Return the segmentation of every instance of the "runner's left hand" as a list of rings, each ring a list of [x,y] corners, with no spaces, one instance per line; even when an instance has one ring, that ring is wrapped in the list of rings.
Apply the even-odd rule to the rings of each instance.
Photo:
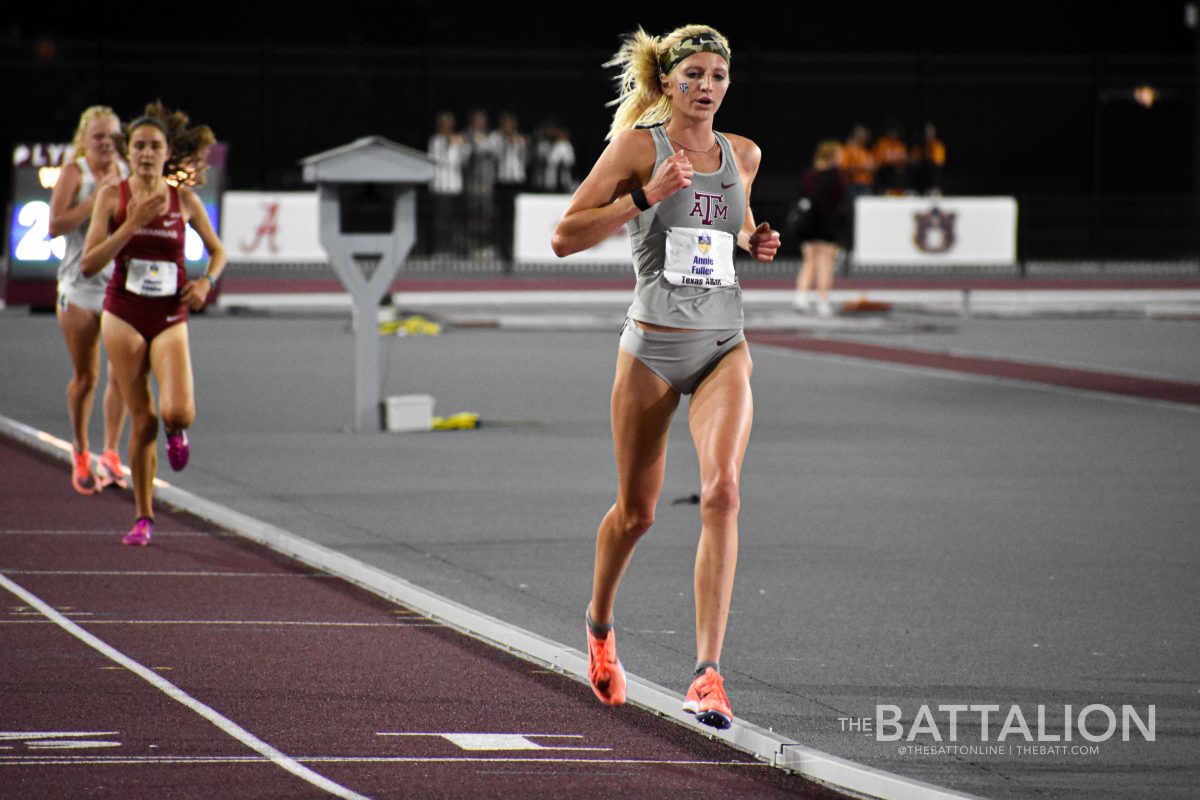
[[[186,283],[181,296],[181,301],[193,311],[198,311],[205,305],[208,295],[211,290],[212,286],[211,282],[206,278],[201,278],[196,280],[191,280]]]
[[[757,260],[761,262],[771,262],[780,246],[780,236],[778,232],[771,229],[768,222],[761,222],[749,238],[749,252]]]

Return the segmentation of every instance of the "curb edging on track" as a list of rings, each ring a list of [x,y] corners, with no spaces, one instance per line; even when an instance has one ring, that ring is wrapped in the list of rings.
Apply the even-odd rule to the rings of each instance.
[[[460,631],[526,659],[541,663],[587,683],[586,656],[581,652],[418,587],[408,581],[292,533],[175,486],[158,482],[155,495],[170,505],[201,518],[246,539],[362,587],[379,596],[405,606]],[[695,732],[721,740],[772,765],[858,795],[886,800],[980,800],[974,796],[872,768],[808,747],[750,723],[736,720],[729,731],[703,730],[681,708],[683,697],[661,686],[628,674],[628,700],[657,714],[673,720]],[[69,444],[0,413],[0,434],[69,464],[71,456]]]

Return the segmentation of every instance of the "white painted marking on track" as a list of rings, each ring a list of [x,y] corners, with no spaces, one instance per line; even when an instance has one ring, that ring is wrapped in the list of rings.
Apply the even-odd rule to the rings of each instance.
[[[445,626],[435,623],[320,621],[238,620],[123,620],[102,619],[81,621],[87,626],[104,625],[207,625],[282,626],[392,628],[440,628]],[[0,625],[35,624],[54,624],[52,620],[40,619],[36,620],[0,620]]]
[[[572,734],[467,733],[455,732],[433,733],[415,732],[377,732],[376,736],[396,736],[435,737],[447,740],[466,751],[544,750],[595,751],[612,751],[607,747],[559,747],[541,744],[533,741],[530,737],[543,738],[583,738],[582,735]]]
[[[96,637],[59,613],[43,601],[0,573],[0,585],[59,625],[62,629],[144,680],[168,696],[196,713],[230,736],[268,759],[277,766],[316,787],[344,800],[368,800],[368,798],[317,773],[265,742],[223,715],[196,699],[173,684]]]
[[[6,569],[0,568],[0,572],[10,575],[53,576],[87,577],[91,576],[106,577],[117,576],[140,577],[238,577],[261,578],[321,578],[332,577],[325,573],[244,572],[188,571],[147,571],[125,570],[42,570]]]
[[[121,533],[112,529],[22,529],[0,528],[0,535],[41,536],[78,536],[82,535],[93,536],[118,537]],[[217,531],[210,532],[183,530],[174,530],[160,531],[156,529],[155,537],[165,536],[174,538],[181,537],[197,537],[234,538],[233,534]]]
[[[90,739],[84,737],[117,736],[118,732],[66,731],[12,731],[8,732],[0,732],[0,741],[16,741],[22,743],[28,749],[91,749],[105,747],[119,747],[122,743],[109,740]],[[6,746],[0,749],[15,749],[15,746]]]
[[[393,756],[297,756],[296,761],[317,764],[381,764],[494,763],[555,764],[565,763],[599,765],[754,767],[773,769],[771,764],[761,761],[663,759],[605,758],[507,757],[461,756],[447,757]],[[185,764],[271,764],[271,759],[249,756],[221,756],[199,757],[171,756],[135,756],[113,757],[96,756],[58,757],[0,756],[0,766],[95,765],[162,765]]]
[[[72,732],[54,731],[50,732],[30,731],[0,731],[0,740],[23,740],[54,739],[77,737],[116,736],[119,732],[94,732],[90,731],[78,732]]]

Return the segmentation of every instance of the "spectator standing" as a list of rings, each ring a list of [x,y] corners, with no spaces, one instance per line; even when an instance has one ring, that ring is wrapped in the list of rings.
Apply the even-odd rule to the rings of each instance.
[[[548,119],[542,124],[535,151],[535,190],[551,193],[573,193],[577,185],[572,176],[572,170],[575,163],[575,153],[567,131],[555,119]]]
[[[845,237],[851,247],[854,240],[855,216],[855,204],[858,197],[872,194],[875,180],[876,163],[870,149],[870,131],[863,125],[856,123],[841,150],[840,161],[841,173],[848,193]]]
[[[869,148],[870,131],[862,125],[855,125],[841,150],[840,163],[842,174],[851,196],[855,197],[871,193],[875,178],[875,160]]]
[[[903,194],[908,184],[908,149],[902,137],[902,132],[899,125],[888,125],[887,132],[876,141],[872,152],[877,166],[876,173],[876,184],[883,193],[890,195]]]
[[[465,136],[468,153],[465,169],[465,190],[467,205],[468,239],[471,257],[484,258],[495,255],[495,195],[500,147],[500,133],[488,131],[488,116],[484,110],[474,110],[471,115],[470,124]]]
[[[798,236],[802,244],[803,265],[797,279],[796,292],[793,304],[798,311],[808,311],[811,307],[809,293],[815,283],[818,295],[817,312],[822,317],[831,317],[833,312],[828,298],[833,282],[833,271],[838,245],[843,236],[847,195],[846,186],[838,166],[842,148],[838,141],[829,140],[819,143],[814,154],[813,165],[803,175],[800,201],[802,213]]]
[[[913,147],[911,159],[916,181],[916,188],[920,193],[930,195],[941,195],[944,165],[946,158],[945,146],[938,138],[934,123],[925,123],[923,142]]]
[[[501,254],[504,259],[511,260],[513,255],[515,205],[517,195],[525,187],[529,150],[529,137],[519,132],[516,116],[510,112],[503,112],[500,116],[496,207],[499,221],[497,235]]]
[[[437,116],[435,133],[429,138],[428,153],[434,164],[434,176],[430,187],[433,209],[433,243],[431,249],[434,254],[449,254],[462,255],[465,251],[461,225],[457,224],[463,213],[463,165],[467,152],[465,138],[456,131],[456,119],[451,111],[441,111]]]

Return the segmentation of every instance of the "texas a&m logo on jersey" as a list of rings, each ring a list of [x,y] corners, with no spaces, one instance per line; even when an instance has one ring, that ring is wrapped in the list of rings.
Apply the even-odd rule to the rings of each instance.
[[[728,220],[728,204],[724,202],[724,195],[719,193],[713,193],[694,191],[694,204],[689,216],[698,217],[703,225],[712,226],[717,219]]]

